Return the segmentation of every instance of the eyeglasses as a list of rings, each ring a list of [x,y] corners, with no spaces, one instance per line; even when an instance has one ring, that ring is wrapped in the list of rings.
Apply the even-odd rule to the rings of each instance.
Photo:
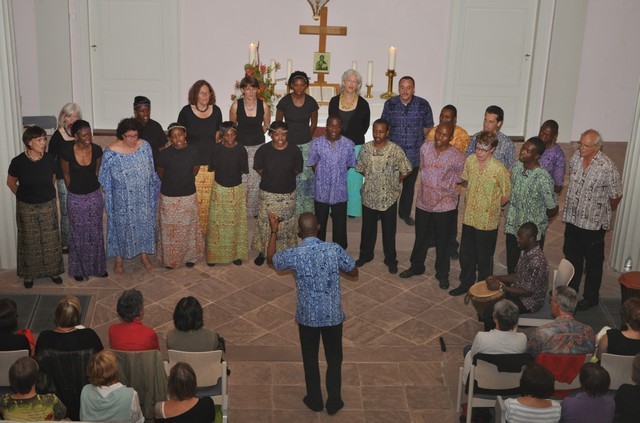
[[[124,134],[124,138],[133,139],[138,139],[139,137],[140,136],[136,133],[137,134]]]
[[[595,145],[587,145],[581,142],[579,142],[578,147],[581,148],[581,147],[584,148],[595,148]]]

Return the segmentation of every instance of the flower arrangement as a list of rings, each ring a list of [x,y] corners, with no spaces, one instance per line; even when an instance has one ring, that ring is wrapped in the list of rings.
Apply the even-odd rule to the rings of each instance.
[[[244,65],[244,76],[253,76],[258,80],[259,84],[257,94],[257,98],[265,100],[272,110],[276,100],[283,95],[275,92],[275,81],[272,81],[271,77],[275,72],[281,68],[280,63],[274,62],[275,69],[271,66],[266,66],[260,62],[259,53],[259,45],[257,49],[256,61],[253,63],[248,63]],[[240,85],[240,81],[236,80],[235,83],[235,89],[236,93],[231,95],[231,100],[234,101],[241,96]]]

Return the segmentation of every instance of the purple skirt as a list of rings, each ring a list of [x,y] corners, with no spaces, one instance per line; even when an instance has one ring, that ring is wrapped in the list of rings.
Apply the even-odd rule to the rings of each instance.
[[[80,195],[69,192],[67,205],[69,220],[69,249],[68,272],[71,276],[103,276],[106,272],[106,263],[103,228],[103,218],[104,208],[103,197],[100,189],[88,194]]]

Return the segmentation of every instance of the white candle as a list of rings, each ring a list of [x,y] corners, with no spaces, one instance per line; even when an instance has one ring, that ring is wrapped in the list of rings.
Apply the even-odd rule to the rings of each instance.
[[[357,70],[357,61],[352,61],[352,70]]]
[[[367,74],[367,85],[373,85],[372,80],[373,82],[373,61],[369,61],[368,63]]]
[[[389,49],[389,55],[388,70],[395,70],[396,60],[396,48],[392,46]]]
[[[271,59],[270,64],[270,68],[271,68],[270,72],[270,76],[271,82],[275,84],[276,74],[276,61],[273,59]]]
[[[286,76],[288,79],[291,74],[292,72],[292,61],[291,59],[287,59]]]
[[[249,64],[254,64],[254,63],[256,59],[256,45],[253,43],[252,42],[249,46]]]

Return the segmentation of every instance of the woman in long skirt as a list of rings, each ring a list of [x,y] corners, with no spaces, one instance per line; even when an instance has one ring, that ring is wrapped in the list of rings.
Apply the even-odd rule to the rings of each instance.
[[[253,262],[260,267],[265,261],[266,250],[271,233],[269,221],[269,215],[272,211],[279,217],[280,223],[276,246],[277,251],[296,246],[297,242],[296,185],[296,176],[302,172],[303,164],[302,154],[296,146],[287,142],[287,135],[288,127],[286,123],[278,120],[271,123],[269,131],[272,141],[260,147],[256,153],[254,163],[254,168],[261,176],[259,200],[259,210],[253,237],[252,248],[260,253]]]
[[[13,158],[8,170],[7,185],[16,196],[17,248],[17,275],[23,278],[24,288],[32,288],[34,278],[49,277],[55,284],[62,284],[62,279],[59,275],[64,272],[64,267],[58,221],[56,198],[56,191],[54,186],[55,174],[55,160],[53,156],[45,152],[47,139],[45,130],[34,125],[25,130],[22,139],[27,151]]]
[[[241,265],[243,261],[248,259],[247,214],[246,209],[245,188],[241,178],[249,172],[247,150],[236,141],[236,129],[233,122],[224,122],[220,128],[222,142],[216,146],[211,164],[215,174],[211,198],[209,220],[206,239],[206,254],[208,266],[212,266],[218,263],[227,263],[232,262],[236,265]]]
[[[97,276],[104,277],[108,276],[106,269],[106,259],[104,245],[103,222],[104,205],[97,174],[102,160],[102,148],[92,143],[92,134],[90,124],[83,120],[78,120],[73,124],[71,133],[75,136],[76,142],[64,149],[61,154],[61,166],[64,177],[64,181],[68,191],[67,206],[69,217],[69,254],[68,273],[73,276],[76,281],[81,281],[90,276]]]
[[[193,267],[197,259],[203,257],[204,243],[201,230],[196,195],[195,177],[200,169],[198,151],[187,142],[186,128],[178,123],[173,123],[167,127],[171,146],[158,154],[156,165],[157,172],[162,182],[159,204],[159,230],[157,244],[157,251],[158,259],[164,267],[173,269],[184,264],[188,267]]]

